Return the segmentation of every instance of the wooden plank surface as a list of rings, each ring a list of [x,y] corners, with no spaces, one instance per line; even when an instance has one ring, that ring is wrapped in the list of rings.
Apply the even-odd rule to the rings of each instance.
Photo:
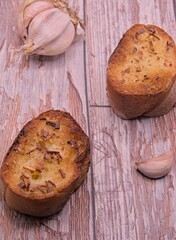
[[[176,40],[176,26],[173,1],[145,0],[141,1],[133,0],[129,1],[125,0],[119,0],[105,1],[101,0],[93,1],[87,1],[87,69],[89,82],[89,94],[91,134],[93,149],[93,176],[95,196],[95,227],[96,239],[121,240],[172,240],[176,239],[176,226],[175,221],[176,213],[175,209],[176,203],[176,197],[175,190],[176,182],[175,175],[176,171],[175,166],[167,177],[156,181],[150,180],[139,174],[134,168],[135,161],[140,161],[166,152],[171,149],[175,150],[175,143],[176,118],[174,109],[167,116],[154,119],[144,119],[129,121],[122,120],[115,115],[109,106],[106,94],[106,70],[108,58],[113,51],[125,31],[131,26],[136,23],[149,23],[157,25],[163,28]]]
[[[84,240],[176,240],[176,195],[175,191],[176,181],[175,177],[176,171],[176,164],[168,176],[156,181],[150,180],[140,175],[133,167],[135,161],[140,161],[165,152],[171,149],[175,149],[176,139],[175,135],[176,129],[176,110],[172,110],[168,115],[154,119],[141,119],[130,121],[124,121],[117,117],[110,108],[106,94],[106,71],[108,59],[125,31],[134,23],[151,23],[162,27],[176,39],[176,0],[113,0],[109,1],[103,0],[70,0],[69,3],[77,9],[86,22],[86,41],[77,42],[70,47],[66,53],[56,57],[32,57],[20,60],[18,55],[14,55],[12,49],[19,47],[20,41],[17,35],[16,22],[20,0],[0,1],[0,15],[3,20],[0,24],[0,68],[1,72],[0,83],[0,105],[1,109],[0,124],[1,143],[0,148],[0,157],[1,161],[17,133],[26,122],[41,112],[52,108],[59,109],[66,109],[74,116],[86,132],[90,134],[92,149],[92,164],[86,181],[73,195],[62,212],[51,217],[42,219],[28,217],[10,210],[1,199],[0,204],[0,240],[31,240],[35,239]]]
[[[24,57],[20,62],[18,55],[13,55],[12,48],[19,48],[20,41],[17,34],[16,22],[20,1],[11,0],[7,1],[2,0],[0,3],[0,15],[2,20],[0,26],[1,33],[0,40],[0,68],[1,72],[0,85],[0,101],[1,111],[0,120],[1,146],[1,162],[5,153],[16,135],[23,125],[33,117],[44,111],[52,108],[57,109],[65,109],[70,112],[77,120],[85,131],[88,132],[87,125],[87,112],[85,88],[84,45],[83,41],[73,44],[66,53],[56,57],[30,57],[27,61]],[[27,217],[12,211],[2,202],[0,202],[0,240],[32,239],[34,240],[43,239],[71,239],[75,240],[80,239],[90,239],[92,235],[92,228],[91,207],[90,203],[91,195],[91,186],[88,179],[73,196],[61,213],[49,218],[43,219],[36,219]],[[83,1],[78,0],[76,1],[70,1],[70,4],[79,10],[80,16],[83,16]]]

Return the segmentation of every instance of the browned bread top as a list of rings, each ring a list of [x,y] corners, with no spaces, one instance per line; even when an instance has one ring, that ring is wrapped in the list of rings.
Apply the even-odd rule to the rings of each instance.
[[[5,158],[1,170],[1,176],[7,188],[9,188],[14,193],[28,199],[46,199],[63,192],[67,192],[69,187],[78,187],[88,170],[89,142],[88,138],[76,121],[72,118],[70,114],[65,112],[52,110],[40,115],[27,124],[20,133]],[[76,186],[72,186],[74,182],[78,180],[81,177]],[[70,190],[74,191],[75,189]]]
[[[110,58],[108,68],[108,80],[111,85],[113,89],[120,93],[124,94],[139,95],[156,94],[162,92],[167,92],[172,86],[174,82],[174,77],[176,74],[176,47],[174,42],[172,39],[165,31],[158,27],[151,25],[136,24],[128,30],[121,40],[119,44]]]

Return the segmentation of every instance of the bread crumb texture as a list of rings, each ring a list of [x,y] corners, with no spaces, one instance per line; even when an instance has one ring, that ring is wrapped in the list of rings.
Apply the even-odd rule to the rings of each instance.
[[[7,189],[8,188],[14,193],[25,198],[32,199],[46,199],[63,192],[67,192],[69,187],[72,186],[70,191],[73,192],[79,185],[84,178],[88,170],[89,164],[89,160],[88,156],[90,151],[88,138],[81,128],[71,116],[69,113],[51,110],[42,114],[27,124],[22,130],[10,149],[3,162],[1,170],[1,175]],[[77,180],[77,184],[71,185]]]
[[[112,88],[116,91],[123,94],[146,95],[151,94],[157,94],[164,91],[167,92],[172,86],[174,82],[174,77],[176,74],[176,47],[174,42],[170,36],[163,30],[158,27],[151,25],[136,24],[126,32],[119,44],[110,58],[108,68],[108,81]]]

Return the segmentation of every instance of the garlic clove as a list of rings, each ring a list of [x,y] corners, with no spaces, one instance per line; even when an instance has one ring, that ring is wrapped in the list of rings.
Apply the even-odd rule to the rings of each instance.
[[[68,15],[59,10],[55,8],[53,8],[45,11],[39,14],[35,17],[34,17],[29,26],[28,33],[28,37],[26,46],[24,47],[24,51],[29,54],[34,54],[32,53],[38,49],[38,48],[43,47],[53,41],[59,36],[63,33],[70,23],[70,19]],[[58,26],[57,22],[58,24],[59,22],[59,28]]]
[[[27,34],[27,29],[29,24],[33,17],[39,13],[39,12],[43,11],[52,7],[52,8],[54,7],[52,3],[47,0],[27,0],[22,4],[21,5],[19,10],[18,25],[18,32],[19,36],[23,39],[25,39]],[[32,6],[35,5],[35,7]]]
[[[163,177],[169,173],[172,167],[174,156],[172,151],[170,152],[153,158],[142,162],[137,162],[135,163],[136,169],[144,175],[149,178],[155,179]]]
[[[24,10],[23,16],[24,20],[23,19],[24,25],[25,26],[23,27],[28,28],[29,24],[35,16],[36,16],[40,13],[46,10],[54,8],[53,4],[47,1],[36,1],[38,2],[33,2],[33,3],[28,5]]]
[[[62,53],[66,51],[66,50],[72,43],[74,39],[75,35],[75,28],[71,21],[70,23],[62,34],[58,36],[55,40],[37,49],[33,53],[33,54],[49,56],[54,56]]]

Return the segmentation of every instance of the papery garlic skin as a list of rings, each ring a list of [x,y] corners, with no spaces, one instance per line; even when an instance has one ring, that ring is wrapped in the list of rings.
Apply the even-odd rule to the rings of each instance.
[[[33,53],[34,54],[49,56],[54,56],[62,53],[66,51],[66,50],[72,43],[74,39],[75,33],[75,29],[72,23],[67,26],[67,29],[53,41],[50,42],[50,46],[46,45],[46,47],[44,46],[41,47],[36,50],[36,53],[34,50]],[[64,43],[63,41],[64,38]]]
[[[46,0],[27,0],[22,2],[24,3],[23,4],[21,3],[18,20],[18,33],[21,38],[26,40],[27,36],[27,32],[29,25],[31,21],[37,14],[50,8],[54,8],[53,4],[50,1]]]
[[[47,10],[37,15],[31,22],[29,26],[28,33],[28,43],[23,50],[27,53],[32,54],[53,55],[57,55],[62,53],[70,46],[73,41],[75,34],[75,29],[67,14],[62,12],[55,8],[49,10]],[[56,22],[59,22],[59,27],[57,26]]]
[[[39,2],[34,2],[26,7],[24,10],[23,15],[25,16],[24,21],[24,27],[27,28],[28,28],[29,25],[33,18],[39,14],[40,13],[49,9],[50,9],[54,8],[52,3],[45,1],[37,1]]]
[[[35,54],[40,55],[54,56],[65,52],[68,47],[77,39],[78,34],[83,35],[84,31],[82,21],[78,18],[76,14],[73,10],[69,8],[67,3],[63,0],[53,1],[55,0],[29,0],[24,3],[22,14],[19,19],[19,34],[23,39],[25,44],[22,48],[24,54],[31,55]],[[82,33],[80,30],[81,27]]]
[[[137,162],[135,163],[136,167],[137,170],[147,177],[153,179],[155,179],[163,177],[169,173],[172,167],[173,161],[174,155],[173,157],[173,152],[169,152],[169,153],[153,158],[142,162]]]

